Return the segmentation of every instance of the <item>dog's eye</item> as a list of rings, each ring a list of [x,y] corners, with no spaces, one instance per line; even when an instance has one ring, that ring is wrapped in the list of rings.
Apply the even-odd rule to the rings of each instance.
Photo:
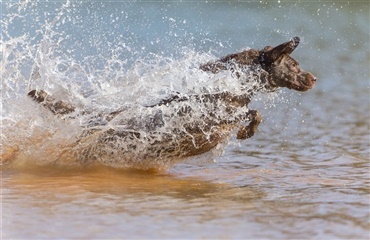
[[[292,63],[291,65],[294,69],[297,65],[296,63]]]

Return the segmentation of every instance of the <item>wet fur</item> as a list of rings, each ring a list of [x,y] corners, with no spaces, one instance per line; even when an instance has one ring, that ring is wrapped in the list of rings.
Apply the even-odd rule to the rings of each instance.
[[[175,103],[188,102],[199,104],[210,104],[214,106],[227,106],[224,110],[231,118],[225,119],[217,119],[216,113],[218,109],[208,109],[202,120],[202,126],[197,125],[196,121],[191,123],[184,123],[187,135],[182,131],[175,130],[172,134],[164,135],[148,147],[144,158],[155,159],[176,158],[180,159],[208,152],[229,137],[231,130],[237,129],[236,139],[245,139],[253,136],[262,120],[260,113],[255,110],[246,110],[244,114],[234,115],[235,111],[250,104],[254,91],[244,95],[239,95],[229,92],[221,92],[219,93],[185,96],[175,94],[148,108],[169,107]],[[316,79],[311,73],[301,70],[297,62],[289,54],[299,45],[299,38],[295,36],[292,40],[274,47],[267,46],[262,50],[251,49],[228,55],[218,60],[199,66],[204,71],[215,73],[222,71],[233,71],[237,77],[241,75],[244,67],[255,72],[259,72],[260,80],[264,85],[255,91],[262,90],[274,91],[280,87],[285,87],[299,91],[306,91],[312,88],[315,83]],[[83,146],[72,156],[82,164],[91,164],[101,161],[100,157],[107,159],[114,158],[115,151],[107,152],[103,149],[119,139],[133,141],[143,138],[147,138],[156,133],[155,129],[163,124],[161,116],[156,116],[147,123],[148,132],[144,136],[140,132],[109,129],[104,131],[94,130],[86,130],[72,147]],[[32,99],[51,111],[54,115],[64,116],[74,112],[75,108],[72,104],[57,100],[42,90],[32,90],[28,94]],[[109,113],[97,113],[96,115],[108,122],[126,110],[122,109]],[[179,117],[191,114],[192,108],[184,107],[176,112]],[[94,138],[93,144],[89,144],[90,138]],[[129,150],[125,159],[130,159]],[[249,122],[249,124],[243,126],[243,122]],[[114,163],[106,163],[114,166]],[[114,149],[114,143],[111,148]]]

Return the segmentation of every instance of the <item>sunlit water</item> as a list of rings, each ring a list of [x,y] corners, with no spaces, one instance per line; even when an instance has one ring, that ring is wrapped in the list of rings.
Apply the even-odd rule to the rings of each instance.
[[[11,165],[2,165],[2,211],[1,234],[4,239],[117,238],[335,238],[369,238],[369,193],[370,131],[369,66],[370,62],[369,37],[369,4],[366,0],[349,3],[312,2],[306,3],[187,3],[133,3],[103,2],[87,3],[69,2],[11,3],[3,0],[1,4],[2,17],[1,68],[2,85],[1,134],[3,146],[18,145],[21,153]],[[87,121],[83,117],[69,121],[59,120],[25,97],[29,89],[45,89],[57,97],[75,103],[78,108],[96,111],[111,111],[121,107],[130,108],[130,117],[140,117],[145,106],[155,103],[172,92],[187,94],[218,90],[220,86],[217,79],[228,79],[222,85],[225,89],[238,91],[238,82],[228,75],[213,78],[197,69],[198,64],[247,48],[259,48],[284,42],[294,36],[301,36],[302,42],[292,55],[299,61],[302,68],[315,74],[319,78],[315,88],[303,94],[284,89],[273,94],[259,94],[249,107],[260,110],[264,119],[256,135],[250,139],[239,141],[232,137],[229,143],[210,155],[175,164],[162,162],[169,169],[157,172],[145,172],[104,167],[84,168],[53,167],[60,158],[62,150],[81,132],[80,125]]]

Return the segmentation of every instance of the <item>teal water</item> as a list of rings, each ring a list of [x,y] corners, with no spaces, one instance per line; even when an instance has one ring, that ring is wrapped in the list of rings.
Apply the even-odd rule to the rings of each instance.
[[[338,2],[334,1],[317,2],[305,1],[297,3],[281,1],[271,2],[145,2],[95,1],[90,3],[73,1],[23,2],[2,0],[1,5],[1,85],[1,128],[2,146],[18,144],[24,157],[16,160],[12,167],[2,166],[1,197],[1,233],[3,239],[118,238],[159,238],[298,239],[369,239],[369,234],[370,90],[369,68],[370,64],[369,1]],[[298,93],[283,89],[273,96],[258,95],[251,104],[252,108],[260,110],[264,119],[258,132],[252,139],[244,141],[231,140],[221,156],[198,159],[175,165],[163,172],[151,173],[106,168],[92,169],[57,169],[47,164],[58,154],[58,146],[69,141],[68,137],[76,128],[44,116],[25,96],[29,88],[42,88],[59,97],[98,109],[113,109],[123,103],[148,103],[159,98],[158,92],[166,87],[185,92],[191,87],[206,85],[201,77],[193,75],[187,66],[208,61],[247,48],[259,48],[284,42],[294,36],[299,36],[302,42],[292,55],[304,69],[314,73],[318,78],[315,88],[308,92]],[[35,80],[30,77],[34,65],[39,67],[40,79]],[[46,163],[44,167],[28,166],[28,162]]]

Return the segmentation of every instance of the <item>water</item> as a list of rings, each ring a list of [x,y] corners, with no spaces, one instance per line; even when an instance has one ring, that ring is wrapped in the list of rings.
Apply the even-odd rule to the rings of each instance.
[[[343,238],[369,239],[369,188],[370,132],[369,65],[370,61],[369,30],[369,5],[368,1],[344,2],[254,2],[250,3],[202,2],[142,2],[138,3],[54,1],[46,2],[11,2],[3,0],[1,4],[2,21],[1,64],[2,85],[1,120],[2,147],[18,144],[20,151],[13,163],[2,165],[2,239],[105,238]],[[83,117],[67,121],[59,120],[32,102],[25,96],[28,90],[35,88],[46,90],[58,98],[73,102],[79,110],[106,111],[115,110],[123,106],[129,108],[133,117],[138,115],[143,106],[152,104],[176,90],[185,94],[212,91],[217,88],[217,81],[195,69],[199,64],[247,48],[259,48],[284,42],[294,36],[299,36],[302,41],[292,56],[299,61],[302,68],[315,74],[319,78],[315,88],[303,94],[283,89],[274,94],[259,94],[249,106],[262,112],[263,120],[255,137],[240,142],[232,138],[229,143],[214,154],[175,164],[163,163],[167,170],[146,172],[105,167],[83,168],[79,167],[67,168],[54,166],[63,151],[80,132],[80,125],[87,120]],[[238,90],[238,83],[228,76],[218,76],[228,79],[224,88]]]

